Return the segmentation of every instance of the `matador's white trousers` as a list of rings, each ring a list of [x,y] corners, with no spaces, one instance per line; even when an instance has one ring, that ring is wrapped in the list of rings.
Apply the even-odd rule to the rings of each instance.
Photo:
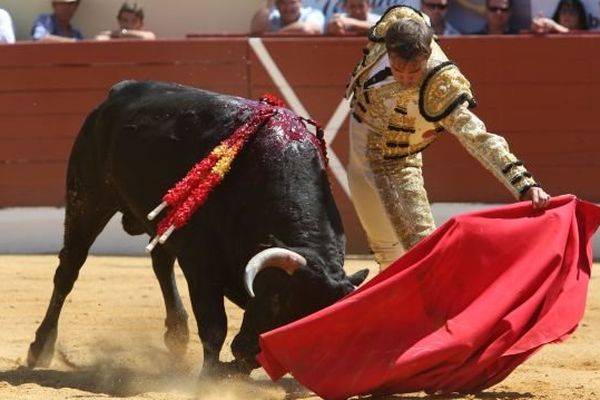
[[[384,160],[381,146],[385,145],[383,135],[350,117],[350,151],[347,172],[352,201],[360,221],[365,231],[376,260],[382,270],[397,259],[400,255],[434,230],[435,226],[422,175],[422,159],[420,153],[396,160]]]

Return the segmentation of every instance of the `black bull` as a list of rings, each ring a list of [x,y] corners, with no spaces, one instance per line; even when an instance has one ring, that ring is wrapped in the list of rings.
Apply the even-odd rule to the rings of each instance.
[[[279,110],[258,130],[233,162],[231,170],[186,225],[174,233],[164,245],[158,245],[151,253],[153,269],[159,282],[166,306],[165,343],[175,353],[184,352],[188,341],[187,315],[182,305],[174,279],[173,266],[177,258],[188,284],[191,302],[204,352],[203,373],[210,374],[235,370],[247,373],[257,366],[258,335],[329,305],[350,292],[366,278],[366,270],[347,277],[343,269],[345,238],[340,217],[330,190],[324,158],[317,139],[306,128],[300,119],[287,109]],[[60,311],[97,236],[115,213],[122,212],[124,230],[130,234],[156,234],[158,223],[145,217],[161,200],[162,196],[200,160],[264,104],[245,99],[213,93],[179,85],[150,82],[122,82],[113,87],[107,99],[88,116],[74,144],[68,164],[64,242],[54,280],[54,288],[46,314],[29,349],[28,362],[30,366],[48,365],[52,359]],[[227,331],[224,296],[245,310],[242,326],[231,345],[236,360],[228,364],[218,362]],[[254,289],[255,297],[250,296],[243,283],[248,271],[250,276],[260,271],[249,291]],[[271,254],[249,269],[246,265],[256,255],[268,249]]]

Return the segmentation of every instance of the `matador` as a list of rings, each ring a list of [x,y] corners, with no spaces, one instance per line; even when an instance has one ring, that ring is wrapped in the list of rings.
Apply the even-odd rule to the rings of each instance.
[[[444,132],[452,133],[465,149],[498,179],[519,200],[530,199],[535,208],[545,208],[550,197],[540,186],[519,159],[511,152],[505,138],[488,132],[483,122],[469,109],[476,106],[470,84],[454,63],[448,60],[432,33],[427,37],[430,28],[426,16],[408,6],[397,6],[389,9],[369,33],[369,41],[347,87],[346,97],[351,98],[350,143],[348,178],[353,203],[377,261],[382,269],[434,230],[435,226],[422,175],[422,151]],[[405,50],[419,40],[414,37],[422,37],[426,39],[423,61],[419,61],[419,52],[413,57]],[[390,28],[397,30],[395,40]],[[395,47],[390,41],[401,42]],[[401,22],[410,27],[398,27]],[[407,19],[418,23],[406,23]]]

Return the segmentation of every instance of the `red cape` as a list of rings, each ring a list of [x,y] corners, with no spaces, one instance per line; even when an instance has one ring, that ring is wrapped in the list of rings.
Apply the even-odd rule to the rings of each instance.
[[[274,381],[289,372],[301,383],[325,399],[342,399],[359,394],[385,394],[421,391],[434,392],[476,392],[499,382],[543,345],[565,339],[574,331],[583,316],[592,260],[590,239],[600,223],[600,208],[569,195],[553,198],[549,207],[542,212],[533,211],[529,201],[454,217],[365,285],[333,305],[298,321],[261,335],[259,361]]]

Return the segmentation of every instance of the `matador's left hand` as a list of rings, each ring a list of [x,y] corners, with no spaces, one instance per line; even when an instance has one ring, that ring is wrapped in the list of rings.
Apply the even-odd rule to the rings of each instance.
[[[534,209],[545,209],[549,205],[550,199],[550,195],[543,190],[542,188],[538,187],[531,187],[526,191],[522,197],[522,200],[531,200]]]

